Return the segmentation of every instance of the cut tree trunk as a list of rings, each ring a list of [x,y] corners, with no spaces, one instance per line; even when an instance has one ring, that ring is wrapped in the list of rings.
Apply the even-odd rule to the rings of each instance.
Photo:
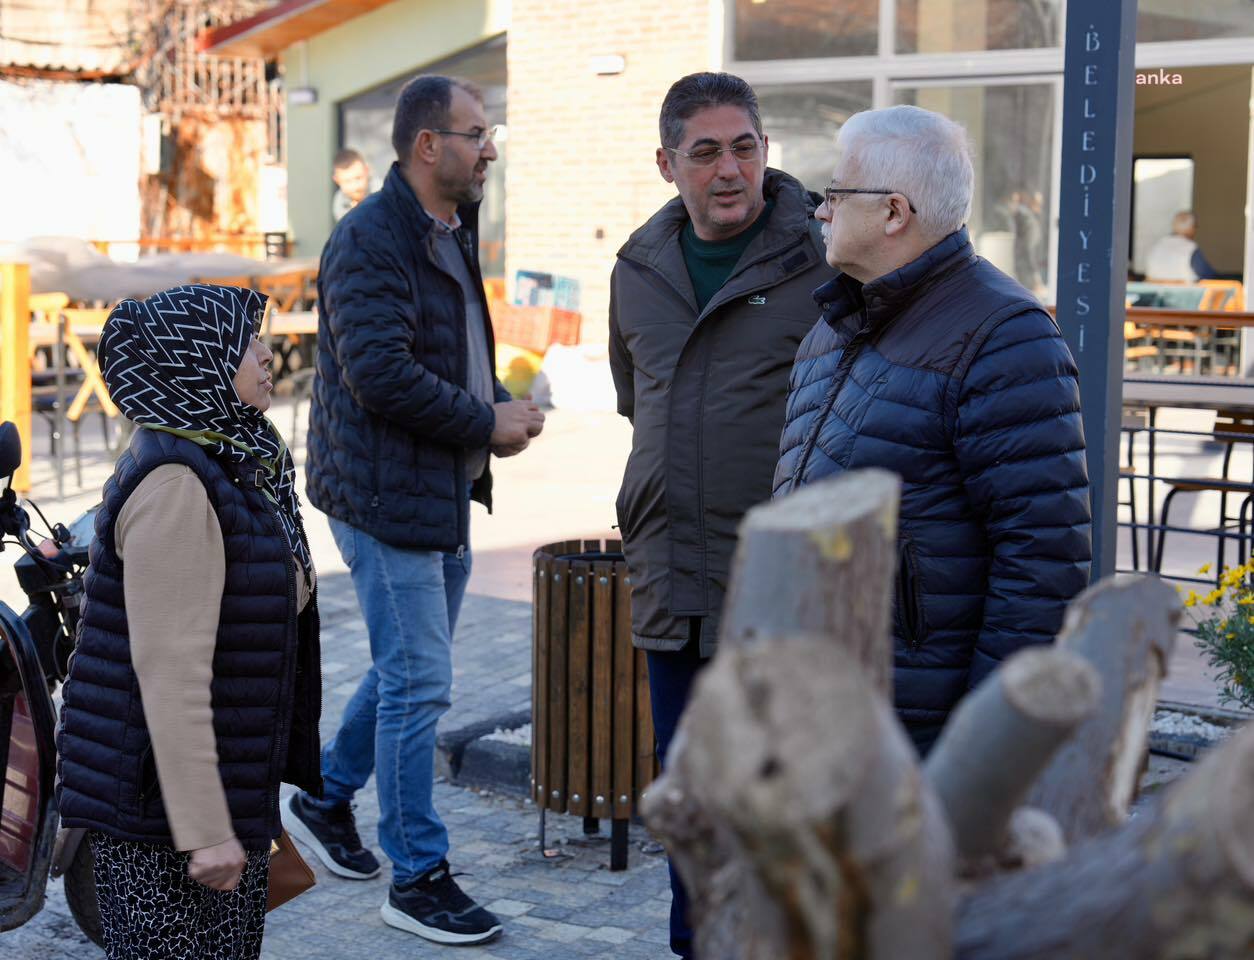
[[[883,694],[891,699],[892,648],[889,638],[892,586],[897,569],[897,522],[900,482],[896,475],[883,470],[862,470],[825,480],[750,510],[742,523],[722,619],[720,641],[726,645],[751,642],[760,635],[815,635],[829,638],[849,651]]]
[[[1125,822],[1146,750],[1149,730],[1159,690],[1175,641],[1182,606],[1175,591],[1155,576],[1119,581],[1108,579],[1088,589],[1070,604],[1057,647],[1081,655],[1095,668],[1102,682],[1098,709],[1056,755],[1029,794],[1028,803],[1054,815],[1070,845]]]
[[[699,956],[733,960],[836,960],[866,958],[927,960],[949,957],[954,890],[952,849],[943,812],[918,766],[916,754],[889,706],[840,647],[795,636],[775,638],[759,634],[754,645],[724,648],[698,680],[669,769],[647,794],[644,813],[651,828],[662,837],[689,890]]]
[[[668,771],[650,789],[643,805],[648,824],[664,841],[688,889],[698,955],[723,960],[844,960],[848,958],[939,958],[949,956],[953,897],[952,848],[943,814],[889,705],[891,682],[890,600],[897,567],[896,532],[899,480],[885,471],[859,471],[820,483],[750,511],[743,523],[724,615],[719,654],[698,680],[671,749]]]
[[[1189,777],[1173,786],[1155,810],[1141,814],[1121,828],[1073,849],[1065,860],[1025,872],[1004,875],[973,890],[960,909],[956,956],[964,960],[1085,960],[1114,957],[1141,960],[1245,960],[1254,955],[1254,831],[1250,827],[1250,811],[1254,809],[1254,728],[1245,728],[1224,748],[1213,750]]]
[[[958,705],[926,762],[926,771],[946,812],[963,873],[968,874],[989,866],[980,862],[1003,853],[1011,818],[1035,779],[1076,727],[1096,710],[1100,684],[1096,671],[1080,656],[1059,648],[1037,647],[1020,651]]]

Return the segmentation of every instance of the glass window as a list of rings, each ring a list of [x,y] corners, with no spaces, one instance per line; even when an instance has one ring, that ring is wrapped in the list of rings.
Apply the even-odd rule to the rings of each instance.
[[[1142,42],[1217,39],[1254,36],[1254,5],[1247,0],[1196,0],[1184,4],[1176,0],[1138,0],[1137,41]]]
[[[912,104],[942,113],[965,126],[974,144],[975,188],[972,213],[968,225],[976,251],[1039,296],[1046,296],[1049,282],[1049,253],[1052,247],[1052,170],[1054,132],[1055,88],[1051,83],[1020,85],[954,86],[921,86],[896,90],[896,103]]]
[[[834,148],[837,132],[851,114],[872,107],[872,86],[870,81],[757,87],[764,131],[769,139],[769,165],[786,172],[798,179],[810,190],[821,191],[830,181],[834,163]]]
[[[896,49],[898,53],[934,53],[1051,47],[1059,45],[1060,0],[897,0]]]
[[[422,73],[435,73],[461,77],[478,85],[483,90],[488,123],[504,125],[507,121],[506,98],[506,42],[502,36],[397,80],[341,102],[340,107],[340,146],[355,149],[365,158],[372,175],[371,190],[380,188],[395,157],[390,138],[396,101],[401,89],[409,79]],[[504,273],[506,135],[497,135],[498,160],[488,165],[484,196],[479,216],[481,266],[485,277],[502,277]]]
[[[764,60],[875,55],[878,48],[878,0],[736,0],[734,26],[734,60]]]

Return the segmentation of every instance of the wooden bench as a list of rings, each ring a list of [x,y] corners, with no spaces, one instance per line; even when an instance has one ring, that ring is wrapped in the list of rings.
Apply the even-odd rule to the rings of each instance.
[[[601,817],[612,820],[611,870],[623,870],[627,864],[627,825],[647,787],[657,774],[646,657],[631,642],[630,576],[621,552],[621,541],[607,538],[558,542],[541,547],[533,554],[533,664],[531,796],[541,813],[541,847],[545,811],[583,816],[590,832]]]

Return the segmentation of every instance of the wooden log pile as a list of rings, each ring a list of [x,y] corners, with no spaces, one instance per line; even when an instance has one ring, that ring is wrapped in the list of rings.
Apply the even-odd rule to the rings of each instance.
[[[720,960],[857,960],[1159,958],[1223,960],[1254,957],[1254,730],[1243,731],[1172,787],[1157,806],[1128,820],[1159,686],[1177,631],[1180,609],[1174,591],[1154,577],[1102,582],[1074,600],[1056,645],[1020,651],[958,706],[924,765],[891,710],[891,599],[896,568],[897,478],[882,471],[864,471],[826,481],[749,512],[742,526],[717,656],[699,679],[671,750],[669,768],[645,796],[645,820],[664,841],[689,890],[698,956]]]

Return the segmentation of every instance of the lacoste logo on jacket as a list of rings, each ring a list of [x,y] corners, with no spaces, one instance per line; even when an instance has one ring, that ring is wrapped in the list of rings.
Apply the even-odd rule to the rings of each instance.
[[[765,296],[760,294],[751,296],[748,299],[748,303],[752,305],[764,305],[767,301]]]

